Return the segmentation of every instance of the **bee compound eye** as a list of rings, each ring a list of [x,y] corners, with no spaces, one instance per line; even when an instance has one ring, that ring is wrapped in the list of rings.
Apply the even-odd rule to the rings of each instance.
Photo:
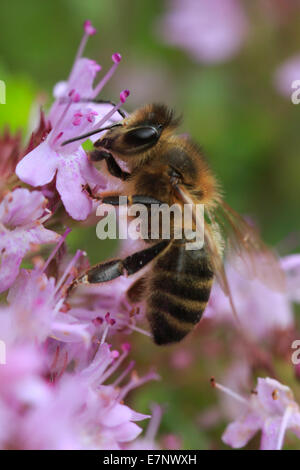
[[[139,127],[128,131],[125,135],[124,139],[126,144],[137,147],[138,146],[150,145],[155,143],[158,139],[160,134],[159,130],[154,127],[150,126],[142,126],[144,127]]]

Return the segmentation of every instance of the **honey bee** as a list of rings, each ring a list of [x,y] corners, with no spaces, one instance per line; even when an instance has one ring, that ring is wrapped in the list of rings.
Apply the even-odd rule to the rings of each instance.
[[[118,123],[103,129],[107,131],[94,143],[95,148],[89,156],[92,161],[105,160],[109,173],[122,181],[122,193],[128,196],[128,204],[141,203],[149,206],[153,204],[192,204],[193,209],[197,204],[204,204],[206,213],[204,236],[205,243],[201,249],[188,251],[185,247],[189,240],[172,238],[168,240],[145,240],[150,246],[123,259],[114,259],[93,266],[73,282],[72,289],[79,284],[108,282],[122,275],[134,275],[152,261],[151,269],[130,288],[127,294],[131,302],[145,300],[147,316],[155,343],[161,345],[180,341],[189,333],[200,320],[209,300],[213,282],[216,278],[229,299],[234,312],[234,305],[224,267],[223,258],[224,245],[237,255],[240,264],[245,265],[250,276],[255,276],[274,289],[282,289],[283,279],[275,254],[264,245],[254,229],[240,216],[223,201],[219,185],[199,147],[189,138],[175,133],[179,123],[172,110],[161,104],[149,104],[135,111]],[[102,203],[119,205],[119,194],[102,195]],[[126,162],[128,172],[124,170],[118,162]],[[193,210],[194,222],[197,216]]]

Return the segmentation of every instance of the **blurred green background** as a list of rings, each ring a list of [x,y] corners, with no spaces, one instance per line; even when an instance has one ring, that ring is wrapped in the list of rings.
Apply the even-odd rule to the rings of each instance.
[[[253,216],[260,228],[264,239],[273,245],[281,247],[283,254],[297,248],[297,234],[300,229],[299,204],[300,147],[299,143],[300,107],[278,94],[273,85],[275,70],[285,59],[300,51],[300,9],[296,8],[284,21],[274,24],[261,9],[262,0],[244,2],[250,27],[248,36],[238,56],[221,64],[207,65],[194,62],[182,50],[162,43],[156,33],[156,22],[165,11],[165,3],[160,0],[56,0],[49,2],[12,0],[2,0],[0,19],[0,79],[5,80],[7,88],[7,105],[0,105],[0,125],[9,124],[14,131],[22,127],[24,137],[28,131],[28,120],[32,107],[38,96],[46,95],[50,104],[53,85],[68,76],[82,33],[82,22],[89,18],[99,33],[89,40],[85,55],[98,61],[105,71],[110,65],[112,52],[120,52],[124,58],[116,75],[105,89],[104,98],[115,99],[122,88],[129,88],[132,93],[125,107],[130,111],[146,102],[161,101],[175,108],[183,117],[182,131],[190,133],[203,147],[224,189],[227,201],[239,212]],[[209,363],[198,356],[191,367],[179,371],[169,366],[175,347],[164,350],[150,344],[146,352],[143,339],[134,346],[133,356],[137,353],[142,357],[140,367],[146,370],[154,361],[162,365],[159,369],[164,381],[143,388],[132,396],[140,410],[146,410],[150,400],[169,404],[163,417],[162,432],[180,434],[186,448],[206,448],[214,446],[214,436],[218,436],[218,447],[222,446],[219,437],[223,426],[214,434],[205,433],[197,424],[196,415],[215,399],[209,391],[208,379],[220,365],[218,360],[211,358]],[[87,230],[77,229],[70,235],[70,242],[73,249],[80,247],[87,250],[93,263],[109,256],[116,245],[99,243],[93,227]],[[188,339],[193,347],[200,338]]]

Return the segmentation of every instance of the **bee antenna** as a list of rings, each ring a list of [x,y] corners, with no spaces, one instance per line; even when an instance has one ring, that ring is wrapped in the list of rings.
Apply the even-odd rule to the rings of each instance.
[[[91,131],[87,133],[67,140],[63,142],[62,142],[61,146],[64,146],[70,143],[86,138],[103,131],[112,129],[113,128],[118,127],[123,125],[121,123],[117,123],[115,124]]]

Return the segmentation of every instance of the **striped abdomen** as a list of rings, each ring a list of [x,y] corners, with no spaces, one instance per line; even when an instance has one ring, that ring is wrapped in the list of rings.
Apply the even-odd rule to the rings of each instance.
[[[209,299],[213,278],[213,273],[210,268],[207,255],[204,249],[190,251],[185,249],[185,243],[178,240],[173,240],[168,247],[154,262],[151,277],[148,282],[147,311],[147,317],[150,323],[153,334],[154,340],[157,344],[165,344],[179,341],[189,333],[192,329],[200,320]]]

